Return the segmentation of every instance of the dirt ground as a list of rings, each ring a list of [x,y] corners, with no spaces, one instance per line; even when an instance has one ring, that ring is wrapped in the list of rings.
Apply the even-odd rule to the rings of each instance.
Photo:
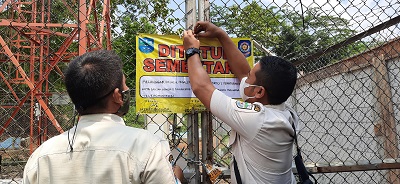
[[[16,149],[12,150],[6,149],[8,150],[1,150],[0,152],[1,158],[0,179],[0,184],[7,183],[17,183],[21,182],[21,179],[23,175],[23,171],[25,164],[29,157],[29,150],[23,149]]]

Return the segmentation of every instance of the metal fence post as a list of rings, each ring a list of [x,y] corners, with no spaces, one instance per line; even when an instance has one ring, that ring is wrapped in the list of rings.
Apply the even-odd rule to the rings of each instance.
[[[202,166],[198,164],[200,160],[199,155],[200,155],[199,146],[199,141],[200,143],[199,136],[199,120],[198,122],[199,117],[199,113],[195,111],[193,115],[193,124],[192,128],[193,134],[193,144],[194,150],[193,148],[194,154],[194,159],[195,163],[194,166],[195,176],[194,181],[190,182],[192,183],[199,184],[201,180],[200,172],[199,167],[201,167]]]
[[[209,0],[199,0],[198,3],[198,20],[203,21],[209,21],[210,19],[209,15],[210,11],[210,5]]]
[[[188,116],[187,127],[188,127],[187,132],[188,156],[189,161],[188,162],[188,168],[187,173],[189,173],[189,183],[192,184],[199,184],[200,182],[200,173],[198,164],[199,158],[199,142],[198,121],[198,116],[197,112],[192,109],[192,113],[188,114],[187,118]]]
[[[213,162],[213,154],[212,156],[213,150],[212,128],[212,114],[208,111],[201,113],[201,130],[202,150],[201,152],[202,156],[201,160],[203,164],[212,164]],[[198,19],[201,21],[209,21],[210,19],[209,15],[210,9],[210,5],[209,0],[199,0],[198,3]],[[210,183],[209,177],[205,168],[203,166],[202,171],[202,183]]]
[[[188,114],[188,125],[187,123],[188,131],[187,137],[188,141],[188,158],[196,162],[188,162],[188,171],[190,174],[194,174],[194,176],[190,178],[189,179],[189,183],[192,184],[196,184],[200,183],[200,175],[199,168],[197,164],[197,161],[199,161],[199,144],[198,121],[198,116],[194,110],[192,110],[192,113]],[[185,11],[186,29],[193,29],[196,19],[196,0],[186,0],[185,3]]]
[[[374,90],[377,101],[376,110],[379,115],[378,118],[378,122],[375,126],[375,134],[378,136],[382,136],[383,140],[384,158],[382,159],[397,159],[399,156],[398,143],[396,125],[393,106],[391,102],[391,98],[392,96],[388,79],[388,74],[385,58],[383,55],[376,57],[372,58],[372,63],[374,70],[373,79],[373,83],[376,85]],[[392,172],[389,171],[387,180],[393,184],[399,184],[400,182],[399,177],[398,179],[399,170],[395,170]]]
[[[196,0],[185,0],[185,11],[186,29],[193,29],[194,25],[196,22],[196,3],[195,5]]]
[[[201,159],[204,164],[213,164],[213,148],[212,127],[212,116],[211,112],[207,111],[208,112],[202,112],[201,115],[201,127],[202,151],[202,159]],[[203,169],[202,171],[203,183],[208,183],[210,182],[209,177],[205,168],[201,168]]]
[[[82,54],[86,53],[87,49],[87,38],[88,38],[86,34],[87,30],[87,26],[86,24],[88,20],[87,15],[86,17],[87,7],[86,1],[82,0],[80,0],[79,3],[79,11],[78,15],[79,21],[78,23],[79,27],[79,42],[78,51],[78,55],[82,55]]]

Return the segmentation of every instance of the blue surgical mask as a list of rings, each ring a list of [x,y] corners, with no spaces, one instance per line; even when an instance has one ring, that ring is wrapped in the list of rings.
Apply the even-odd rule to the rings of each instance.
[[[245,88],[252,86],[260,86],[258,85],[253,85],[246,83],[246,81],[248,77],[243,77],[241,81],[239,90],[242,100],[245,101],[251,98],[255,98],[255,96],[250,97],[245,94],[244,92]]]

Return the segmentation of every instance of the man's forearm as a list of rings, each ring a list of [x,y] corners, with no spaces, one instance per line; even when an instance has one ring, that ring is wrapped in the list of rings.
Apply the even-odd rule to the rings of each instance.
[[[241,51],[240,53],[240,51],[232,40],[228,35],[228,34],[224,32],[224,33],[219,35],[218,38],[222,46],[223,46],[224,52],[228,60],[229,65],[232,71],[235,75],[236,77],[240,79],[247,75],[250,71],[250,67],[245,57]]]
[[[201,61],[199,55],[196,54],[191,57],[188,60],[187,58],[189,75],[190,82],[193,92],[200,101],[204,104],[207,109],[210,109],[210,103],[212,92],[213,92],[215,88],[212,84],[210,78],[207,73],[205,69],[204,69]]]

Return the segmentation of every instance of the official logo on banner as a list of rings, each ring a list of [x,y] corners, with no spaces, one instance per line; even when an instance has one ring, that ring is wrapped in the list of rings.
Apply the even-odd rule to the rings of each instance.
[[[251,44],[250,40],[240,40],[238,43],[238,49],[243,53],[245,57],[249,57],[251,54]]]
[[[149,38],[145,37],[143,38],[139,38],[139,50],[144,53],[150,53],[154,51],[154,39]]]

